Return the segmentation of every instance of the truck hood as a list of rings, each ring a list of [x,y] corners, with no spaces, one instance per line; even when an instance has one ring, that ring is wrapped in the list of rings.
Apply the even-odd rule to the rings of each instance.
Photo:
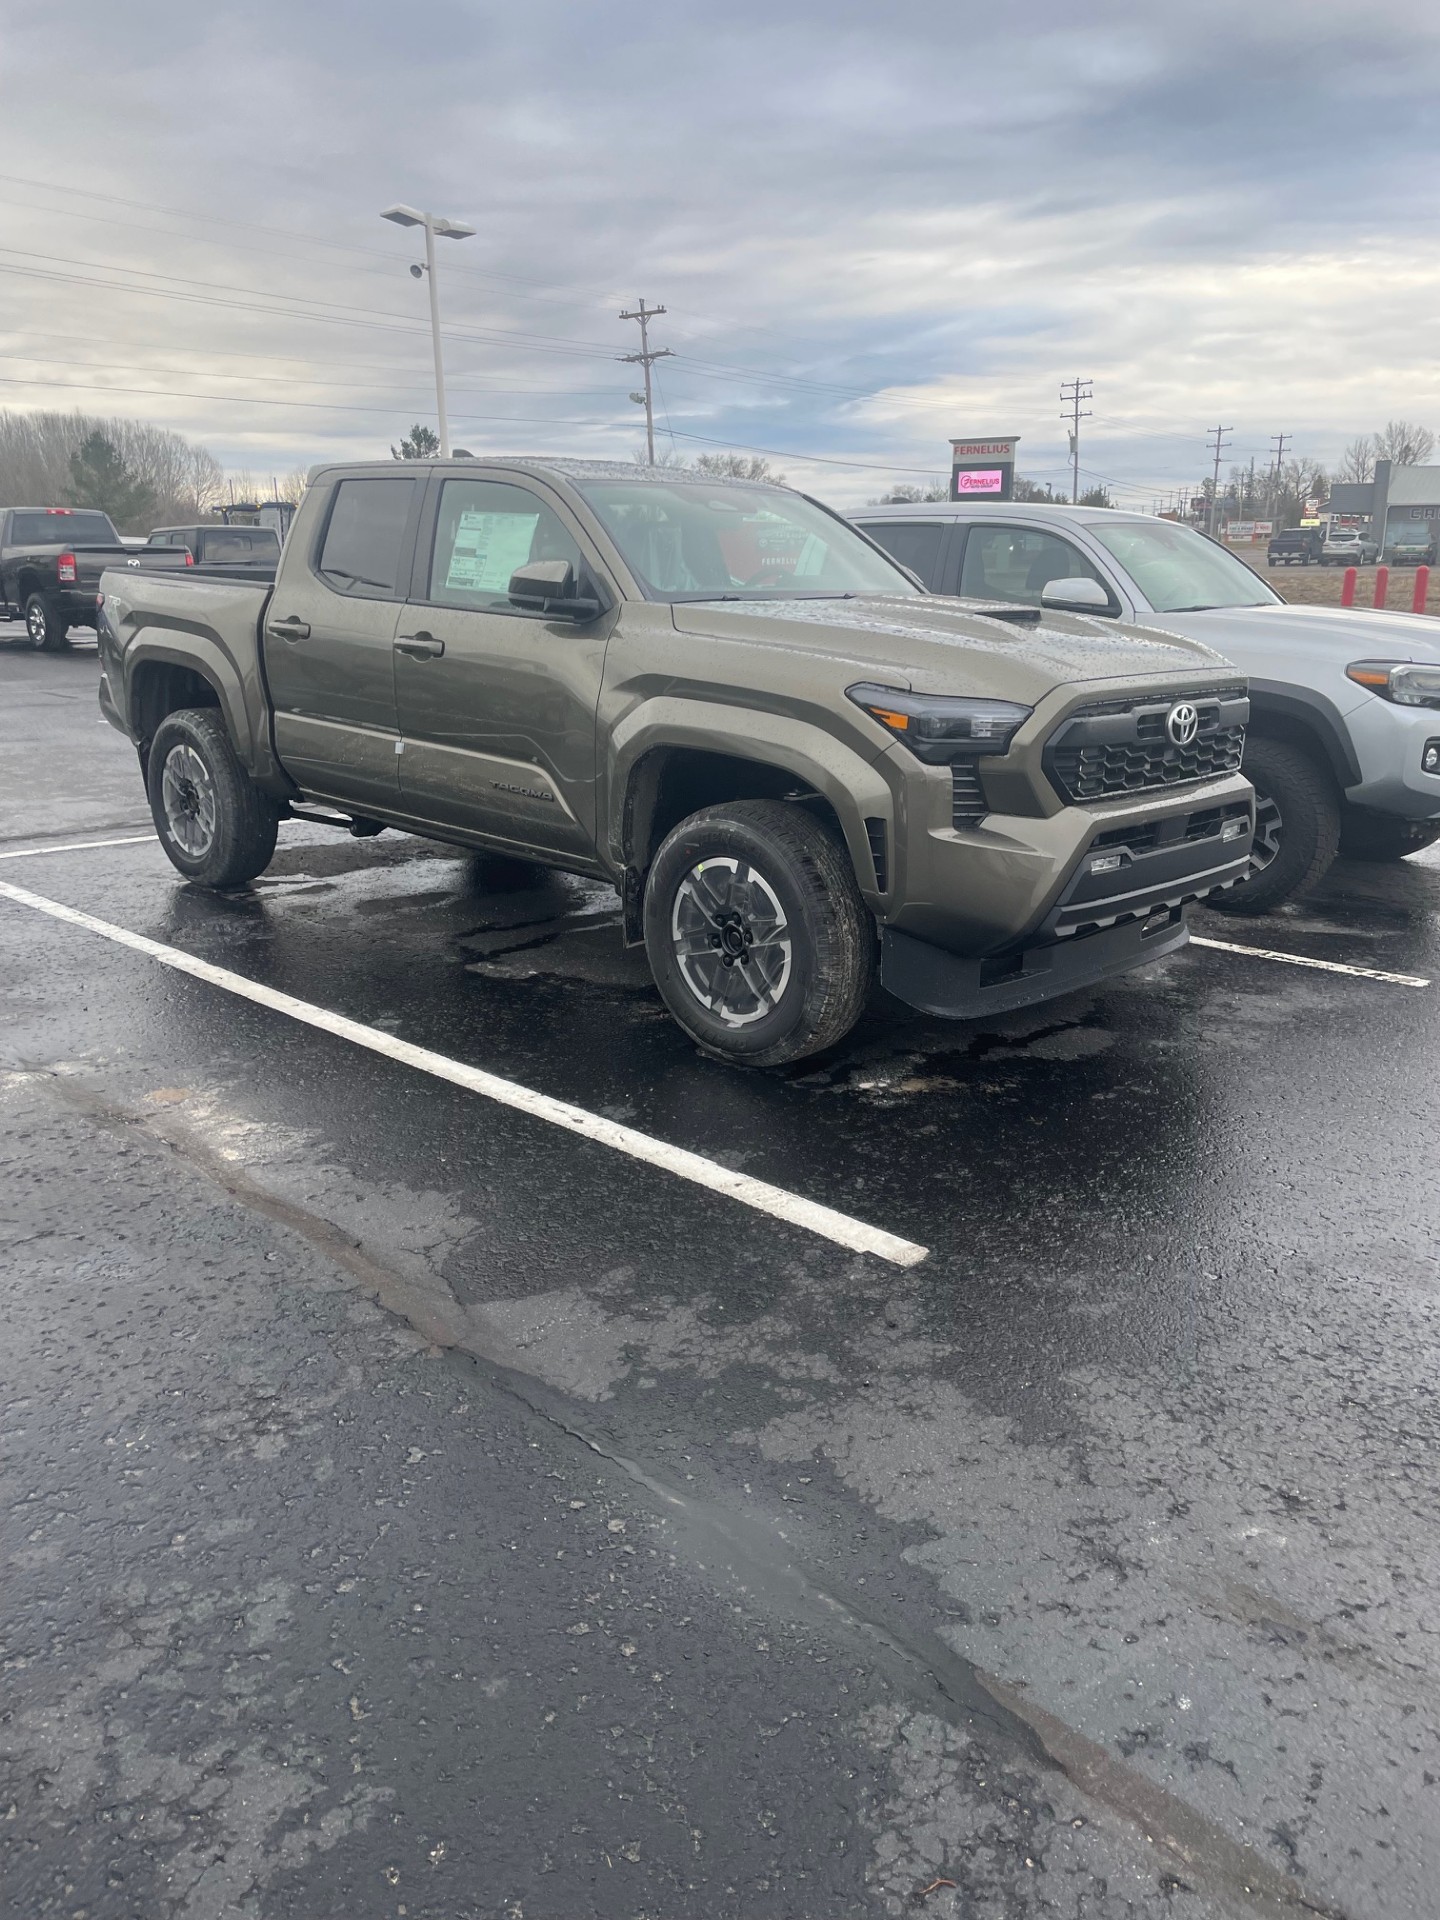
[[[1094,680],[1116,680],[1235,671],[1208,643],[1175,633],[1046,611],[1037,625],[1019,625],[985,614],[984,603],[928,596],[867,596],[845,599],[686,602],[673,605],[674,624],[680,632],[782,648],[855,663],[856,676],[927,692],[958,692],[1034,703],[1059,686]]]
[[[1434,617],[1359,608],[1264,604],[1151,615],[1157,628],[1165,632],[1205,643],[1223,653],[1233,646],[1242,656],[1247,641],[1281,640],[1338,660],[1343,652],[1344,663],[1369,657],[1430,663],[1440,659],[1440,624]]]

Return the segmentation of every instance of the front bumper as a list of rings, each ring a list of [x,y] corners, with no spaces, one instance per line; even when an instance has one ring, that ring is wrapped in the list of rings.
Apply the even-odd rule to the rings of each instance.
[[[1364,808],[1417,821],[1440,819],[1440,764],[1427,771],[1429,750],[1440,740],[1440,709],[1403,707],[1368,693],[1344,718],[1361,771],[1361,781],[1345,790],[1346,801]]]
[[[880,978],[883,986],[902,1001],[928,1014],[957,1019],[981,1019],[1026,1007],[1090,986],[1176,952],[1190,939],[1183,907],[1178,906],[1147,921],[1131,920],[1069,940],[1053,941],[1017,953],[980,960],[965,959],[888,927],[882,930]]]
[[[970,958],[891,926],[882,927],[881,983],[897,997],[931,1014],[972,1019],[1031,1005],[1124,972],[1174,951],[1188,939],[1185,907],[1243,879],[1248,874],[1254,831],[1253,795],[1242,781],[1242,794],[1149,817],[1136,817],[1121,825],[1097,825],[1035,932],[998,952]]]

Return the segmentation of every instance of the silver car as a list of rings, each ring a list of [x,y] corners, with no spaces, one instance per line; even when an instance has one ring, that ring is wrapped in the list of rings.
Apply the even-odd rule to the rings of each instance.
[[[1288,604],[1234,554],[1183,524],[1102,508],[959,502],[866,508],[850,517],[933,591],[972,599],[1037,605],[1156,627],[1208,644],[1249,676],[1252,718],[1242,768],[1258,791],[1257,831],[1252,876],[1215,903],[1228,911],[1260,913],[1304,892],[1321,878],[1338,851],[1363,860],[1396,860],[1440,839],[1440,622],[1422,615]]]

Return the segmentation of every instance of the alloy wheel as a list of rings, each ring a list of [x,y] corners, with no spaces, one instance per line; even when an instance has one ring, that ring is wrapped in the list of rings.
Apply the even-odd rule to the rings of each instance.
[[[166,757],[162,774],[162,798],[168,827],[176,843],[184,853],[193,858],[201,858],[209,849],[215,837],[217,809],[214,785],[208,767],[193,747],[182,743],[173,747]]]
[[[1251,873],[1257,874],[1267,869],[1278,856],[1281,848],[1282,818],[1278,804],[1272,795],[1256,792],[1256,826],[1251,858]]]
[[[714,857],[702,861],[689,870],[677,889],[671,913],[671,938],[678,971],[696,1002],[729,1027],[747,1026],[773,1011],[787,989],[793,970],[793,951],[787,918],[774,887],[753,865],[733,857]]]

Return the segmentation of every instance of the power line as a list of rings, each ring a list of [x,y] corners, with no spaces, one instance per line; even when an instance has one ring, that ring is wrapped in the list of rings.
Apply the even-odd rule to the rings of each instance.
[[[647,451],[647,461],[652,467],[655,463],[652,377],[652,368],[655,362],[666,357],[674,357],[672,349],[666,348],[651,350],[648,345],[648,322],[666,313],[664,305],[648,309],[642,295],[635,311],[621,311],[618,317],[623,320],[635,320],[639,324],[641,343],[640,352],[616,357],[624,364],[641,364],[643,369]]]
[[[1079,462],[1080,420],[1091,415],[1090,409],[1082,410],[1082,401],[1093,398],[1093,381],[1078,377],[1061,385],[1061,399],[1070,402],[1070,412],[1060,417],[1070,419],[1069,446],[1072,464],[1072,504],[1079,504]]]

